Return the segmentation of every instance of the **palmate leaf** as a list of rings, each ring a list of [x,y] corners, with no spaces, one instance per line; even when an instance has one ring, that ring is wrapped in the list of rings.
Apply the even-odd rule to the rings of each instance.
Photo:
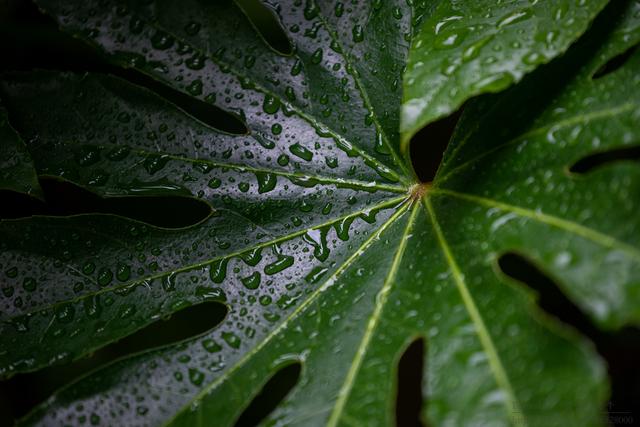
[[[603,364],[587,341],[537,309],[530,291],[501,274],[496,261],[505,252],[517,250],[551,274],[569,297],[604,328],[637,322],[640,293],[637,205],[638,171],[632,164],[609,165],[580,177],[566,172],[569,165],[593,152],[638,143],[640,56],[636,53],[620,70],[594,81],[590,76],[605,62],[639,41],[639,2],[615,3],[566,57],[540,69],[508,92],[470,103],[432,186],[413,185],[408,166],[401,160],[399,126],[402,74],[411,40],[445,18],[446,8],[378,1],[360,5],[286,2],[273,6],[294,48],[288,57],[272,50],[234,3],[159,2],[103,3],[39,1],[66,29],[98,46],[116,63],[135,68],[174,88],[238,114],[249,129],[245,135],[226,134],[196,120],[158,96],[115,77],[44,72],[4,76],[1,87],[40,173],[70,180],[100,195],[191,195],[206,201],[214,211],[204,222],[172,231],[109,215],[86,215],[63,218],[38,217],[1,222],[3,287],[0,368],[4,377],[79,357],[187,306],[208,301],[224,303],[229,311],[223,324],[202,336],[115,362],[64,388],[24,419],[24,424],[231,425],[274,372],[293,361],[302,362],[300,381],[266,422],[297,425],[393,424],[396,361],[415,337],[426,337],[425,419],[439,425],[598,425],[607,389]],[[565,3],[572,23],[542,19],[546,8],[531,10],[566,40],[543,54],[550,60],[583,31],[604,2]],[[514,64],[514,81],[531,69]],[[512,3],[494,21],[518,10]],[[464,99],[479,93],[463,85]],[[451,49],[448,56],[465,54],[462,47]]]

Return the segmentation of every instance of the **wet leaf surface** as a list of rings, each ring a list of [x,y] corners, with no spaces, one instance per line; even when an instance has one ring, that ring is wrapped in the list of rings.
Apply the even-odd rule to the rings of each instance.
[[[19,136],[9,123],[6,110],[2,104],[0,106],[0,189],[13,191],[36,197],[41,197],[41,190],[39,186],[36,171],[28,150]]]
[[[588,28],[591,21],[608,2],[604,0],[589,1],[583,0],[562,0],[551,2],[522,0],[506,2],[498,2],[490,0],[464,2],[439,1],[429,7],[433,9],[425,16],[413,41],[413,48],[408,58],[401,126],[405,135],[402,142],[407,143],[410,137],[426,124],[454,112],[469,98],[484,93],[494,93],[502,90],[521,80],[524,75],[565,52],[572,42]]]
[[[405,88],[414,76],[413,60],[436,46],[425,32],[452,12],[449,2],[427,5],[372,1],[356,7],[338,2],[267,2],[292,45],[291,55],[273,49],[235,2],[62,2],[41,0],[37,3],[58,20],[62,28],[93,45],[115,64],[133,68],[178,91],[232,113],[246,125],[247,133],[228,133],[198,119],[153,92],[113,76],[43,71],[5,74],[0,82],[0,96],[11,104],[12,124],[19,130],[40,175],[62,178],[104,197],[192,197],[209,204],[212,213],[197,224],[171,230],[105,213],[0,221],[2,296],[0,300],[0,373],[5,377],[77,359],[189,306],[206,302],[224,303],[229,310],[221,324],[199,336],[121,359],[63,388],[20,422],[26,425],[96,424],[185,425],[233,425],[274,375],[289,366],[299,366],[297,382],[263,422],[284,425],[392,425],[395,419],[397,363],[412,342],[424,345],[423,418],[431,425],[567,425],[601,425],[608,388],[604,364],[587,339],[541,310],[528,287],[501,273],[498,262],[504,253],[521,253],[555,279],[561,290],[601,328],[612,329],[639,323],[640,225],[637,216],[640,177],[636,162],[613,162],[578,176],[568,168],[595,152],[631,147],[640,142],[640,55],[637,50],[613,72],[592,80],[593,73],[640,41],[640,3],[622,1],[608,7],[567,55],[531,71],[564,51],[584,31],[605,2],[559,2],[564,14],[555,20],[548,2],[532,4],[527,22],[515,1],[488,19],[495,36],[486,47],[509,46],[519,29],[538,23],[537,31],[557,32],[558,43],[540,52],[535,37],[497,58],[496,68],[482,69],[493,77],[506,70],[521,82],[505,92],[470,100],[432,184],[418,184],[399,151],[403,69],[409,60]],[[462,96],[447,98],[447,111],[435,101],[414,126],[418,128],[478,94],[506,87],[478,90],[453,78],[429,89],[444,94],[452,84]],[[447,49],[449,59],[465,54],[481,31]],[[542,52],[546,59],[523,66],[523,54]],[[470,77],[479,63],[473,57],[459,72]],[[423,83],[438,80],[426,73]]]

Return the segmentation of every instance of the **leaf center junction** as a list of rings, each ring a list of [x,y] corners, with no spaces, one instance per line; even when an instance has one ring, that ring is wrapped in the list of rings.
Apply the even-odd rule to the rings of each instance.
[[[409,195],[412,202],[418,201],[427,193],[431,186],[430,181],[425,183],[417,183],[413,185],[409,188]]]

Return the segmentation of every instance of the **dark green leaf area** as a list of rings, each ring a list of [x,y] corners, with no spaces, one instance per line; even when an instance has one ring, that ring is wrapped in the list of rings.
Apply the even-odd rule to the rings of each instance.
[[[276,54],[258,34],[246,16],[234,2],[227,1],[210,4],[193,1],[178,5],[174,2],[162,1],[145,4],[133,1],[95,7],[82,1],[61,3],[43,1],[39,5],[59,19],[65,29],[98,46],[113,62],[135,68],[181,91],[235,113],[246,121],[247,127],[266,142],[287,148],[297,143],[314,152],[313,143],[321,136],[333,139],[339,150],[355,156],[338,163],[342,171],[365,160],[374,170],[365,175],[369,180],[384,179],[395,181],[405,178],[389,168],[406,169],[396,153],[402,69],[409,44],[403,39],[409,31],[409,12],[385,32],[376,32],[375,20],[388,21],[384,10],[376,10],[370,31],[377,37],[365,43],[355,43],[352,38],[353,20],[365,21],[371,13],[372,5],[348,11],[351,19],[340,19],[327,2],[320,6],[286,2],[272,6],[289,37],[295,40],[295,55]],[[384,97],[368,97],[381,81],[385,84]],[[380,42],[392,48],[380,51]],[[361,63],[364,57],[372,66]],[[361,76],[359,70],[371,70]],[[108,25],[115,20],[119,25]]]
[[[4,107],[0,103],[0,189],[4,190],[8,190],[36,197],[41,197],[41,191],[39,186],[35,169],[29,152],[20,137],[11,126],[8,121],[7,113]]]
[[[443,192],[455,192],[464,185],[466,194],[456,196],[479,205],[494,222],[492,239],[506,239],[514,248],[534,255],[554,277],[561,278],[563,290],[602,326],[617,327],[640,318],[637,293],[640,253],[637,244],[640,234],[635,216],[640,174],[636,164],[623,159],[634,159],[634,148],[640,145],[637,123],[640,116],[640,79],[637,71],[640,64],[640,55],[636,52],[615,72],[595,80],[590,77],[601,66],[640,41],[637,1],[626,7],[613,4],[591,30],[595,37],[582,40],[567,57],[533,74],[512,90],[491,99],[480,99],[469,107],[446,154],[436,181]],[[602,157],[619,153],[615,162],[607,162],[582,174],[571,172],[574,164]],[[551,72],[568,86],[561,89],[547,79]],[[515,99],[531,108],[513,114]],[[532,232],[543,223],[553,228],[553,233]],[[547,87],[556,93],[553,99],[546,98],[538,88]],[[531,227],[532,233],[522,233],[522,227]],[[611,29],[610,22],[617,22],[618,26]],[[499,122],[500,132],[495,134]]]
[[[314,228],[299,230],[288,236],[270,239],[248,220],[231,214],[216,214],[198,226],[179,231],[164,230],[110,216],[84,216],[7,221],[2,224],[3,244],[3,342],[17,349],[4,356],[3,375],[32,369],[54,362],[68,361],[140,328],[185,306],[211,300],[247,305],[253,309],[238,309],[229,316],[230,331],[216,331],[216,338],[237,351],[242,343],[238,322],[242,319],[248,326],[241,328],[243,336],[254,339],[280,320],[284,314],[349,256],[349,248],[368,234],[375,221],[388,215],[388,201],[385,210],[347,216]],[[70,336],[74,339],[71,347],[66,339]]]
[[[498,92],[521,80],[523,76],[565,52],[574,39],[589,27],[589,23],[608,2],[598,0],[584,1],[562,0],[551,2],[533,2],[526,0],[507,2],[497,2],[490,0],[468,2],[441,1],[434,4],[432,13],[424,21],[414,41],[414,48],[409,56],[402,113],[402,130],[410,137],[426,124],[455,111],[469,98],[480,94]]]

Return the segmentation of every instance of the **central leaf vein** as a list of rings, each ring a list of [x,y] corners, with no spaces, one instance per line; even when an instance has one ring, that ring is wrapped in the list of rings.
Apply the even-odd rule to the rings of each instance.
[[[472,321],[481,344],[487,356],[490,367],[498,386],[504,392],[506,400],[506,404],[509,416],[514,421],[516,416],[523,414],[507,374],[488,329],[471,293],[468,288],[462,273],[454,257],[437,220],[429,197],[424,197],[423,202],[427,215],[431,220],[432,225],[437,237],[439,244],[452,274],[454,282],[462,299],[464,305]],[[524,425],[524,419],[517,418],[519,425]]]

